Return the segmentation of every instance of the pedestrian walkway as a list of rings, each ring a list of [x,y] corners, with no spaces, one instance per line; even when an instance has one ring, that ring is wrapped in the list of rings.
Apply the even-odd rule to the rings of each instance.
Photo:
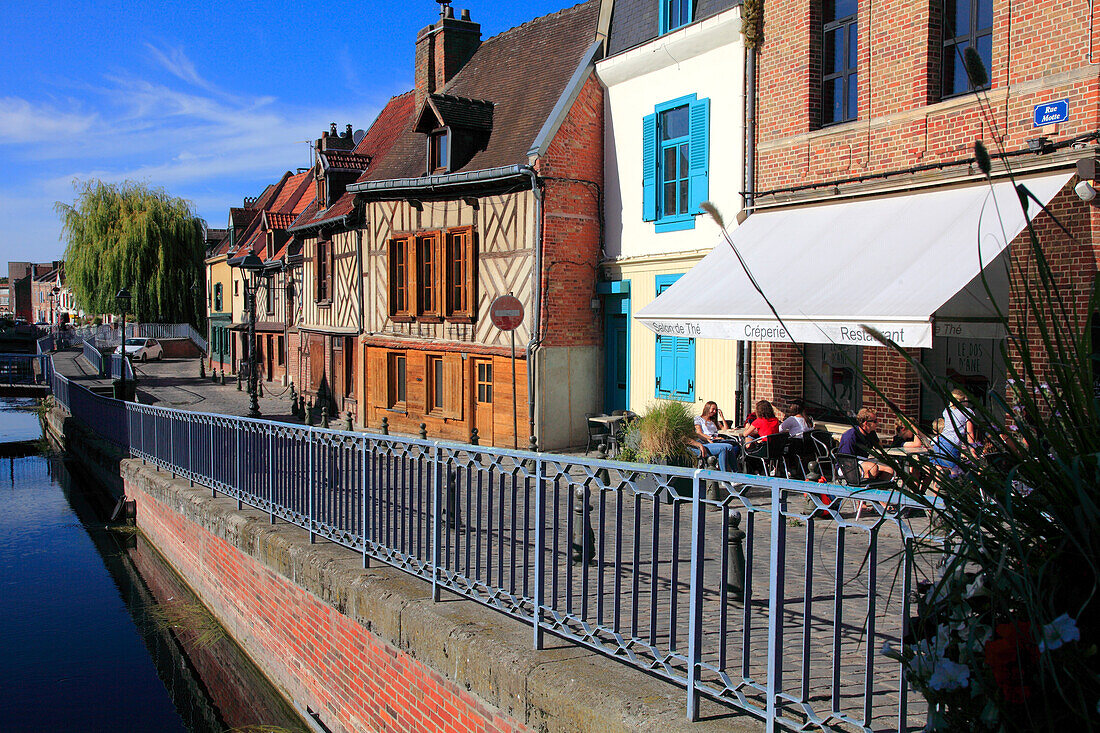
[[[133,367],[137,382],[137,402],[194,411],[243,416],[247,415],[249,407],[247,384],[243,382],[239,391],[235,377],[227,377],[223,386],[208,375],[200,378],[200,358],[166,358],[161,361],[142,363],[134,362]],[[80,348],[57,351],[52,358],[55,370],[77,383],[101,394],[111,394],[112,379],[99,377],[96,369],[84,359]],[[301,423],[299,419],[292,416],[288,387],[265,382],[265,395],[258,400],[263,419],[285,422]],[[331,427],[341,427],[334,420]]]

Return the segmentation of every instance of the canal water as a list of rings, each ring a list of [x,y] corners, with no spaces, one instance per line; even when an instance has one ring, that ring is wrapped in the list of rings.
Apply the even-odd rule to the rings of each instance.
[[[190,593],[186,586],[133,528],[107,526],[114,502],[102,491],[71,472],[61,457],[47,453],[33,401],[0,400],[0,616],[0,731],[303,731],[308,727]]]

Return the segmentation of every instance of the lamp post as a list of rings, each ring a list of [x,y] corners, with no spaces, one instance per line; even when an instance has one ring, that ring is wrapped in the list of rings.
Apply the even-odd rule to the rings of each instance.
[[[50,299],[50,322],[51,328],[56,327],[58,319],[56,315],[58,296],[59,298],[60,288],[55,285],[49,293]]]
[[[115,297],[117,306],[121,314],[122,325],[120,346],[121,354],[120,378],[121,384],[121,398],[126,401],[126,377],[125,370],[127,354],[126,353],[126,314],[129,308],[131,301],[131,293],[124,287],[117,292]]]
[[[249,403],[248,417],[257,418],[261,416],[258,403],[258,374],[256,362],[256,353],[255,332],[256,318],[255,301],[259,278],[264,266],[262,260],[256,255],[251,252],[234,264],[242,271],[242,279],[244,283],[247,310],[249,315],[247,336],[248,340],[248,358],[249,368],[248,381]]]

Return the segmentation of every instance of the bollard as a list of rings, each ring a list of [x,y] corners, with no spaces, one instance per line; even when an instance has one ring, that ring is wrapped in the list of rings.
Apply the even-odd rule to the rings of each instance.
[[[219,382],[221,386],[224,386],[226,382],[225,379],[225,371],[224,367],[223,367],[220,372],[220,377]]]
[[[324,404],[321,408],[321,427],[326,429],[329,428],[329,418],[328,405]]]
[[[469,441],[471,445],[475,446],[479,446],[479,438],[478,429],[475,427],[471,429]]]
[[[305,419],[306,407],[305,394],[299,394],[298,403],[298,414],[300,418]]]
[[[419,435],[420,439],[425,440],[427,439],[427,428],[425,423],[420,423],[419,428]]]
[[[262,398],[264,395],[263,381],[258,379],[257,383],[258,387],[258,397]]]
[[[717,502],[719,499],[719,482],[713,479],[707,479],[705,496],[708,501],[713,501]],[[705,468],[712,470],[717,470],[717,456],[708,456]],[[713,509],[716,507],[710,507]]]
[[[289,397],[291,404],[291,416],[297,417],[299,413],[298,410],[297,396],[293,382],[291,382],[289,386]]]
[[[242,376],[239,370],[236,375],[236,387],[237,391],[242,391]]]
[[[539,452],[539,449],[536,435],[531,435],[529,438],[529,450],[533,452]],[[606,450],[604,456],[606,459]]]
[[[743,543],[747,533],[740,529],[742,517],[740,511],[728,510],[730,525],[726,546],[728,575],[726,579],[726,588],[736,601],[744,601],[744,594],[745,558]]]
[[[589,483],[585,482],[584,486],[575,489],[575,498],[573,524],[572,551],[572,562],[577,563],[582,563],[586,556],[588,564],[595,564],[596,560],[594,556],[595,544],[595,538],[591,520],[592,509],[589,500]],[[602,444],[598,447],[597,458],[605,461],[607,457],[606,446]]]
[[[388,417],[383,417],[381,423],[381,435],[389,435],[389,428]]]
[[[205,379],[206,375],[205,368],[205,360],[200,358],[200,373],[199,375],[200,379]]]
[[[352,412],[349,410],[346,416],[346,423],[345,427],[346,431],[350,432],[354,429]]]
[[[313,410],[313,406],[314,408],[312,397],[308,403],[306,408],[305,415],[305,420],[307,425],[312,426],[314,417]]]

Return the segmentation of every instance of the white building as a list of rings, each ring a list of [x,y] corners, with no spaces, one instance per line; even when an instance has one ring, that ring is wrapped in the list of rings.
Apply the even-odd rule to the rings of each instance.
[[[720,236],[719,226],[698,207],[711,200],[731,226],[743,206],[745,53],[741,30],[741,4],[723,0],[615,0],[610,16],[606,57],[597,63],[596,74],[605,88],[605,257],[599,285],[605,322],[605,410],[630,409],[641,412],[659,398],[689,402],[694,413],[706,400],[716,400],[728,418],[733,419],[736,384],[736,342],[665,336],[659,337],[631,317],[714,247]]]

